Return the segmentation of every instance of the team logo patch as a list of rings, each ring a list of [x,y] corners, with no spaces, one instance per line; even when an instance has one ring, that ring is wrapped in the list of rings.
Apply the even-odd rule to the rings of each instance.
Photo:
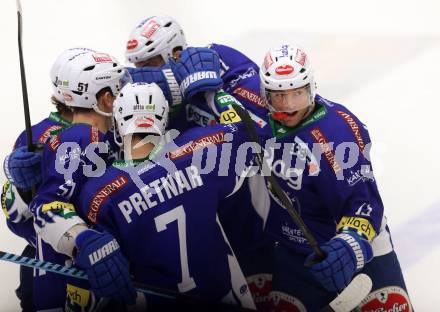
[[[68,219],[76,215],[75,209],[73,204],[65,202],[58,201],[54,201],[46,204],[43,204],[41,210],[43,213],[47,213],[49,211],[55,211],[57,215],[58,215],[66,219]]]
[[[62,128],[62,126],[58,125],[53,125],[49,127],[39,136],[38,141],[43,144],[44,144],[50,136],[51,132],[58,130]]]
[[[1,197],[1,203],[3,211],[7,219],[9,219],[9,214],[8,210],[14,203],[15,199],[15,195],[13,191],[12,192],[12,187],[11,183],[7,180],[3,187]]]
[[[126,49],[128,50],[132,50],[135,49],[138,45],[138,41],[135,39],[131,39],[133,40],[129,40],[127,43]]]
[[[100,210],[102,205],[107,199],[111,195],[126,185],[128,181],[127,177],[121,175],[107,184],[97,192],[93,196],[89,203],[89,209],[87,215],[87,217],[91,222],[96,223],[97,221],[97,216]]]
[[[96,53],[92,55],[94,59],[97,63],[112,62],[113,62],[112,57],[109,55],[105,53]]]
[[[412,312],[413,310],[408,296],[405,290],[400,287],[396,286],[388,286],[390,287],[385,287],[372,292],[361,302],[357,311],[364,312],[376,312],[380,311],[401,312]]]
[[[224,131],[220,131],[215,133],[199,138],[191,142],[184,145],[176,150],[169,153],[169,158],[172,160],[191,154],[198,150],[206,147],[213,144],[217,145],[225,142],[224,139]]]
[[[278,66],[275,70],[275,73],[279,75],[288,75],[294,72],[294,68],[290,65],[280,65],[282,66]]]
[[[269,311],[270,307],[270,302],[269,295],[272,289],[272,274],[256,274],[246,278],[247,283],[251,292],[253,299],[258,311]]]
[[[154,125],[154,120],[151,118],[147,117],[143,116],[145,117],[138,117],[135,121],[135,125],[140,128],[149,128]]]
[[[307,311],[303,303],[297,298],[286,293],[281,292],[277,291],[272,291],[270,294],[270,299],[271,307],[270,311],[275,312],[307,312]]]

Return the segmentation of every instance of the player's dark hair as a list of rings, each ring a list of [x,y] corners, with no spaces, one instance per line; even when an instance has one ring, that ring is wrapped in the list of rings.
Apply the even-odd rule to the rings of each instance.
[[[54,104],[57,110],[57,112],[61,114],[62,115],[70,115],[72,112],[73,111],[72,108],[69,107],[63,103],[59,101],[53,96],[51,96],[51,103]]]

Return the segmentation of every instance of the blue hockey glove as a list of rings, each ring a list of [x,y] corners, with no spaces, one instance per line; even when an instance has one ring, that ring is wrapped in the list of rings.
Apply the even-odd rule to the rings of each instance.
[[[17,187],[24,190],[30,190],[34,186],[41,182],[42,178],[41,173],[41,165],[42,157],[40,153],[28,152],[27,146],[23,146],[16,149],[10,154],[5,158],[3,166],[6,177]]]
[[[217,91],[223,86],[223,82],[220,76],[220,61],[217,52],[208,48],[197,48],[191,47],[184,50],[181,54],[179,61],[170,60],[171,68],[180,87],[181,92],[185,99],[189,101],[195,94],[207,91]]]
[[[102,233],[89,229],[79,234],[76,239],[76,244],[78,251],[75,261],[78,266],[86,271],[90,283],[91,289],[98,297],[109,297],[128,304],[134,304],[136,299],[136,292],[131,282],[129,271],[129,264],[127,260],[121,252],[119,245],[114,237],[108,233]]]
[[[321,246],[322,251],[327,255],[324,260],[310,267],[311,272],[317,281],[319,281],[328,291],[335,292],[345,288],[351,281],[355,273],[359,272],[364,266],[367,263],[372,259],[373,255],[372,248],[369,242],[352,232],[347,231],[337,235],[329,241]],[[306,263],[316,256],[312,254],[306,259]]]
[[[133,82],[156,83],[162,90],[168,102],[170,107],[177,105],[182,103],[182,96],[177,82],[171,69],[169,64],[165,64],[159,68],[153,67],[127,68],[129,72],[132,77]]]

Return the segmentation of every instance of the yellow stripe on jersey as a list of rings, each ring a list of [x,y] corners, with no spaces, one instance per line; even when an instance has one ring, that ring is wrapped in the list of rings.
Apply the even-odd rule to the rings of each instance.
[[[242,121],[241,120],[237,113],[234,109],[229,109],[221,113],[220,118],[220,123],[223,124],[228,124],[238,122]]]
[[[337,226],[336,231],[340,232],[344,230],[351,230],[358,233],[360,235],[365,237],[370,241],[376,236],[376,232],[373,227],[367,219],[358,217],[348,216],[344,216],[340,221]]]

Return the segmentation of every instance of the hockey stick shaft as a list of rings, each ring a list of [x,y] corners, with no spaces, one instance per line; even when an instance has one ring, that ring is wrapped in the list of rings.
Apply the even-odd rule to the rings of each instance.
[[[87,274],[83,271],[76,268],[64,266],[47,261],[45,261],[0,251],[0,260],[9,262],[29,267],[75,278],[86,280],[88,279]],[[227,307],[236,311],[253,311],[249,309],[238,307],[234,307],[221,303],[215,304],[201,298],[180,293],[171,290],[160,288],[158,287],[137,282],[132,282],[137,291],[146,294],[179,301],[183,304],[187,304],[197,306],[199,305],[208,307],[221,306]]]
[[[34,147],[32,141],[31,121],[30,118],[29,105],[27,87],[23,55],[22,38],[22,9],[20,0],[16,0],[17,9],[18,27],[18,41],[19,55],[20,69],[22,92],[23,101],[23,105],[25,120],[26,138],[27,146],[29,151],[33,151]]]
[[[86,280],[88,279],[87,274],[83,271],[72,267],[68,267],[57,264],[50,262],[27,257],[5,252],[0,250],[0,260],[6,261],[25,266],[50,272],[80,279]],[[182,294],[174,293],[170,291],[161,289],[160,291],[155,287],[138,283],[134,283],[136,287],[136,290],[144,293],[162,297],[171,299],[175,299],[179,296]],[[155,288],[155,290],[151,289]]]
[[[310,230],[304,222],[298,212],[293,205],[292,201],[288,197],[281,187],[276,179],[271,173],[271,170],[267,178],[271,186],[273,191],[287,211],[295,223],[301,231],[316,255],[316,261],[318,262],[325,258],[325,255],[320,248],[315,238]],[[256,131],[254,123],[249,114],[246,110],[239,105],[233,103],[233,107],[243,122],[250,138],[261,147],[261,152],[257,157],[259,165],[261,169],[263,165],[264,153],[263,147],[261,144],[260,139]]]

